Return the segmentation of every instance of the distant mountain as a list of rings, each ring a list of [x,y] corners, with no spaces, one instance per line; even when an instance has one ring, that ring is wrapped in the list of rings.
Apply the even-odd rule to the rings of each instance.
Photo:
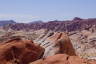
[[[76,17],[72,20],[74,21],[79,20],[84,20],[78,17]]]
[[[28,22],[32,24],[43,23],[43,21],[40,20],[36,21]]]
[[[68,32],[75,31],[79,30],[77,31],[84,30],[90,30],[94,29],[95,31],[96,25],[96,18],[85,19],[81,19],[81,18],[76,17],[72,20],[63,21],[59,21],[55,20],[57,21],[42,22],[38,22],[34,23],[36,22],[30,23],[25,24],[27,23],[21,23],[11,24],[3,27],[6,28],[10,28],[14,30],[24,30],[22,29],[26,30],[30,30],[32,29],[36,30],[41,29],[45,29],[57,31],[67,31]]]
[[[0,26],[4,26],[8,24],[15,24],[16,22],[12,20],[4,20],[0,21]]]

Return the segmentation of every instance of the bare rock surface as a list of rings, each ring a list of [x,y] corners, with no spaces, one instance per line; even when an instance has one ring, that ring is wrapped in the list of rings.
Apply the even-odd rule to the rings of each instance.
[[[44,36],[43,34],[41,38],[36,40],[35,42],[38,42],[40,45],[41,46],[45,48],[45,51],[43,57],[51,56],[59,53],[65,53],[71,55],[76,55],[75,52],[75,51],[72,44],[71,43],[71,42],[68,36],[66,36],[68,35],[63,32],[54,32],[50,31]]]
[[[56,54],[58,55],[51,56],[44,59],[41,59],[31,63],[29,64],[96,64],[96,61],[89,61],[85,59],[82,59],[77,56],[71,56],[64,54]]]
[[[88,30],[84,30],[82,31],[74,32],[76,33],[69,36],[70,38],[76,53],[76,54],[82,58],[92,59],[96,59],[96,32],[93,32]]]
[[[44,48],[43,48],[38,45],[33,43],[33,41],[29,40],[23,40],[19,38],[14,38],[16,39],[12,39],[0,44],[0,64],[28,64],[28,63],[36,60],[40,58],[42,55],[44,51]]]

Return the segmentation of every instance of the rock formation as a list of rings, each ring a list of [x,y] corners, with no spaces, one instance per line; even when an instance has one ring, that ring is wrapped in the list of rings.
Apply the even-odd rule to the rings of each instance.
[[[53,21],[45,22],[21,23],[14,23],[12,20],[12,23],[6,23],[9,25],[5,25],[6,21],[4,24],[5,26],[0,27],[0,64],[35,64],[96,64],[96,61],[93,60],[96,60],[96,18],[90,19],[83,19],[76,17],[72,20],[62,21],[56,21],[58,20]]]
[[[42,34],[41,38],[37,39],[36,42],[40,43],[41,46],[45,48],[45,51],[43,57],[51,56],[57,54],[61,53],[65,53],[69,55],[76,55],[75,52],[75,51],[68,36],[64,33],[62,32],[55,32],[49,31],[45,36],[43,35]]]
[[[33,43],[33,41],[27,40],[23,40],[19,38],[14,38],[16,39],[9,40],[3,43],[0,43],[0,64],[28,64],[28,63],[36,60],[40,58],[42,55],[44,51],[44,48],[43,48],[38,45]]]
[[[76,33],[69,36],[70,38],[76,53],[76,54],[82,58],[93,59],[95,59],[96,61],[96,32],[92,32],[88,30],[84,30],[80,31],[74,32]]]
[[[89,61],[85,59],[82,59],[77,56],[71,56],[64,54],[56,54],[58,55],[51,56],[44,59],[41,59],[31,63],[29,64],[96,64],[96,61]]]

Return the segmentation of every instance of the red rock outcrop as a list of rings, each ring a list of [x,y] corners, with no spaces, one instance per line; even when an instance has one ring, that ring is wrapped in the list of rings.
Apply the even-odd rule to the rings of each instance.
[[[28,40],[24,40],[17,38],[15,39],[13,39],[5,42],[1,44],[0,45],[0,64],[28,64],[28,63],[36,60],[40,58],[42,55],[44,51],[44,49],[38,45],[33,43],[33,41]]]
[[[82,59],[76,56],[71,56],[64,54],[59,54],[52,56],[48,57],[45,59],[41,59],[31,63],[29,64],[96,64],[96,61],[89,61],[85,59]]]

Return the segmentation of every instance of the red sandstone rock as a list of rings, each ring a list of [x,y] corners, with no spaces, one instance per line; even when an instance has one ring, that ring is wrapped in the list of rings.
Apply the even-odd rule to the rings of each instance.
[[[10,40],[2,44],[0,44],[0,64],[16,64],[14,63],[19,64],[28,64],[28,63],[36,60],[40,58],[44,51],[44,49],[38,45],[34,44],[32,41],[28,40],[14,39],[12,40]]]
[[[72,44],[68,36],[66,35],[68,34],[62,33],[61,33],[60,37],[61,36],[59,40],[58,38],[58,43],[60,43],[61,48],[60,46],[61,53],[64,53],[70,55],[77,55],[75,53],[75,49],[74,49]]]
[[[96,61],[91,61],[91,62],[87,60],[79,58],[78,56],[71,56],[64,54],[59,54],[52,56],[48,57],[45,59],[41,59],[31,63],[29,64],[96,64]]]

